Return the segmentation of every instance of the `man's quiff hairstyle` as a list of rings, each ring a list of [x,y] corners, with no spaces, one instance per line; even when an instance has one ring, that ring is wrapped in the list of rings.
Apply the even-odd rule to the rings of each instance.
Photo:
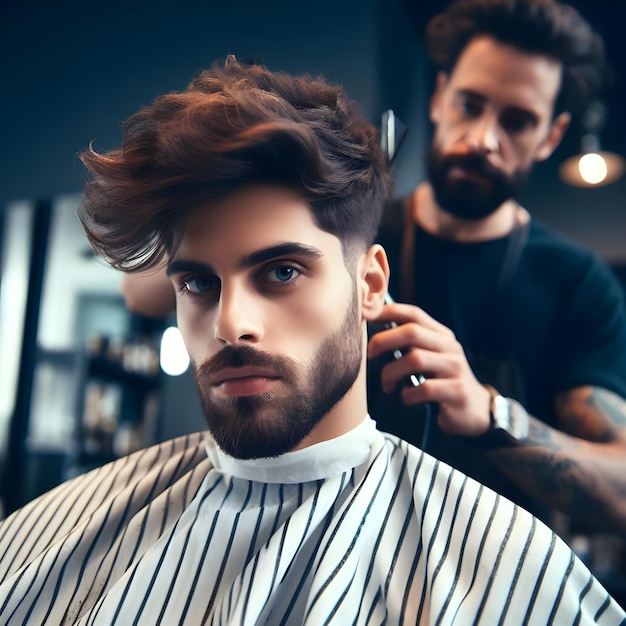
[[[341,239],[345,252],[366,248],[375,238],[385,201],[390,194],[390,178],[376,128],[368,122],[339,86],[329,85],[322,78],[297,77],[271,72],[262,66],[241,64],[231,57],[198,75],[184,91],[161,96],[125,121],[121,147],[101,154],[90,148],[79,155],[92,177],[86,184],[79,215],[93,249],[115,267],[125,270],[145,269],[158,263],[164,255],[175,252],[190,211],[250,184],[273,183],[296,189],[311,206],[316,225]]]
[[[555,115],[567,111],[574,115],[584,112],[591,100],[602,95],[608,84],[610,75],[606,64],[603,41],[576,9],[569,5],[553,0],[458,0],[449,5],[446,11],[433,17],[426,27],[426,46],[429,56],[438,68],[448,74],[452,71],[460,55],[471,40],[482,35],[490,36],[501,43],[511,45],[525,52],[548,56],[560,62],[563,68],[561,88],[555,104]]]

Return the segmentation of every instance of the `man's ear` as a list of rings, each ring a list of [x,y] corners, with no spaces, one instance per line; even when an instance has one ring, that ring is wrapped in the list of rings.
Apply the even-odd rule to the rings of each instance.
[[[543,161],[550,157],[559,145],[571,121],[571,115],[567,112],[563,112],[553,121],[548,135],[535,154],[534,159],[536,162]]]
[[[429,116],[430,120],[434,125],[440,122],[440,116],[439,114],[442,103],[443,93],[448,80],[448,74],[441,71],[437,73],[435,87],[429,103]]]
[[[369,249],[363,258],[360,270],[360,285],[362,292],[362,314],[364,319],[368,321],[377,318],[381,312],[384,305],[384,298],[388,288],[389,270],[389,266],[386,253],[382,246],[378,244],[374,244]]]

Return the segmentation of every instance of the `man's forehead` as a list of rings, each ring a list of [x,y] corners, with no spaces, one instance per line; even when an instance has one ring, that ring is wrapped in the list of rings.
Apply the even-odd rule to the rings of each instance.
[[[534,111],[548,104],[553,104],[561,84],[562,63],[546,55],[524,51],[510,44],[500,42],[490,36],[479,36],[469,42],[462,52],[448,78],[450,84],[455,90],[472,92],[489,100],[501,100],[503,105]]]
[[[275,228],[282,223],[287,227],[293,223],[301,226],[305,224],[315,226],[312,210],[308,202],[295,190],[277,185],[265,184],[243,186],[226,195],[197,206],[190,213],[184,227],[184,236],[189,237],[218,233],[222,229],[231,228],[234,222],[242,226],[251,223],[268,223]]]
[[[341,250],[341,243],[338,237],[319,228],[308,204],[298,193],[279,187],[262,186],[258,188],[248,188],[230,195],[219,201],[197,208],[189,217],[174,258],[187,257],[213,259],[228,257],[232,260],[235,256],[243,258],[251,255],[255,258],[261,258],[256,252],[273,250],[276,255],[298,252],[306,256],[308,250],[319,250],[325,254],[334,248]]]

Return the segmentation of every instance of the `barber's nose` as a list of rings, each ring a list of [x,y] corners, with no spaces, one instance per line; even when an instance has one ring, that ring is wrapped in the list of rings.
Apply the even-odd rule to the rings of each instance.
[[[261,312],[256,298],[243,287],[239,286],[232,286],[226,287],[222,286],[215,324],[214,334],[218,342],[232,345],[244,343],[258,343],[263,336],[261,318]]]
[[[468,146],[474,151],[481,154],[490,154],[498,151],[500,146],[500,134],[498,124],[496,120],[488,116],[484,116],[475,120],[469,129],[467,135]]]

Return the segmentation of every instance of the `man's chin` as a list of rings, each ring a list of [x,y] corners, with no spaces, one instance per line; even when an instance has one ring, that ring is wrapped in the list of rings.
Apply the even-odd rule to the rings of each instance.
[[[202,403],[202,407],[208,429],[219,447],[228,455],[240,459],[249,459],[279,456],[299,444],[298,436],[294,434],[294,428],[282,417],[289,411],[281,412],[281,404],[274,394],[257,394],[249,396],[241,396]]]
[[[485,198],[479,195],[460,191],[452,195],[444,195],[437,201],[441,209],[453,217],[469,221],[477,221],[486,218],[497,210],[499,204],[490,199]]]
[[[442,206],[442,210],[457,219],[469,222],[477,222],[491,215],[497,208],[486,208],[482,206],[477,207],[465,204],[462,206],[453,206],[449,208]]]
[[[270,428],[246,428],[242,429],[230,428],[224,430],[220,429],[208,428],[217,444],[225,453],[234,458],[245,460],[276,457],[280,456],[292,450],[300,443],[301,439],[297,439],[289,432],[277,432]]]

